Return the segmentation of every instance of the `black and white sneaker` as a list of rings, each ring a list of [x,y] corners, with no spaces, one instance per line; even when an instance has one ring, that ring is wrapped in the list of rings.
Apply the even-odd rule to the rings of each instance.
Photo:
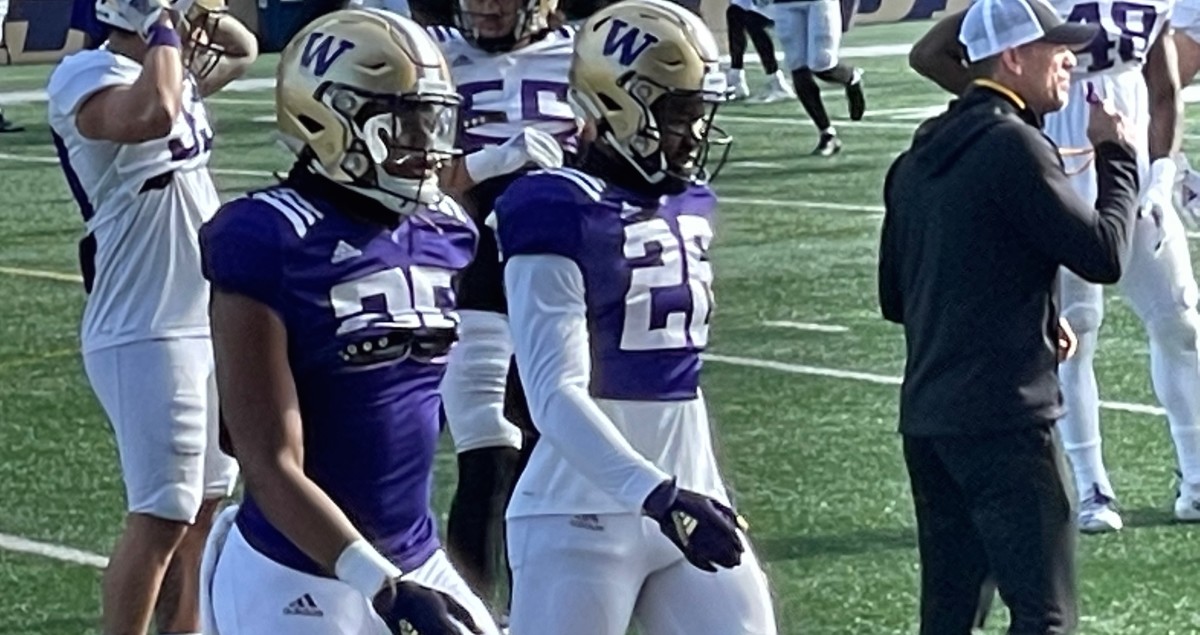
[[[822,132],[818,144],[812,152],[813,156],[829,157],[839,153],[842,147],[842,143],[836,134],[828,132]]]
[[[0,133],[12,133],[24,131],[24,127],[15,124],[5,118],[2,111],[0,114]]]
[[[852,121],[861,121],[865,113],[866,103],[862,83],[863,69],[859,68],[855,68],[853,72],[853,76],[850,83],[846,86],[845,91],[849,108],[849,116]]]

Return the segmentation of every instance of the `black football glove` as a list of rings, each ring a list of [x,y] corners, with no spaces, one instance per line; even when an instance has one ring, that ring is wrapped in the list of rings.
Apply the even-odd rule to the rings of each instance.
[[[660,529],[667,538],[679,548],[690,563],[704,571],[715,572],[718,567],[731,568],[739,565],[744,548],[737,531],[741,521],[733,510],[714,499],[692,491],[677,488],[674,479],[664,482],[654,489],[646,499],[643,508],[646,514],[658,522]]]
[[[373,599],[374,609],[382,618],[393,635],[402,635],[402,623],[407,623],[418,635],[461,635],[462,630],[456,623],[461,623],[471,633],[480,634],[484,633],[476,624],[467,610],[448,594],[410,581],[396,580],[393,585],[385,586]]]

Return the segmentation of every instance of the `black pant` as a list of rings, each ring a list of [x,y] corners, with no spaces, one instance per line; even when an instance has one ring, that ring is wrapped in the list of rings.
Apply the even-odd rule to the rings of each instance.
[[[1060,455],[1049,425],[978,436],[944,437],[904,437],[904,453],[912,487],[917,520],[921,570],[921,635],[968,635],[977,619],[984,580],[990,576],[1011,613],[1010,635],[1055,635],[1073,632],[1076,624],[1075,563],[1075,516],[1062,479]]]

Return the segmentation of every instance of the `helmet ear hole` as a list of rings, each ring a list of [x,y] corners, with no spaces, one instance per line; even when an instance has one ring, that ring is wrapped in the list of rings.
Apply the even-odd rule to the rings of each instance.
[[[618,111],[623,109],[620,104],[606,93],[599,93],[598,96],[605,109],[609,111]]]
[[[324,126],[310,117],[302,114],[298,118],[299,122],[304,126],[307,131],[313,134],[317,134],[324,130]]]

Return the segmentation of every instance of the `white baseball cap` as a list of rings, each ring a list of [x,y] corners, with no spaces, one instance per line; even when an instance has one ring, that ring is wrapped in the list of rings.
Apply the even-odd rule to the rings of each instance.
[[[1037,41],[1079,47],[1092,43],[1099,30],[1099,25],[1065,22],[1051,5],[1044,0],[975,0],[964,17],[959,34],[959,40],[966,48],[968,60],[974,62],[999,54],[1004,51]]]

